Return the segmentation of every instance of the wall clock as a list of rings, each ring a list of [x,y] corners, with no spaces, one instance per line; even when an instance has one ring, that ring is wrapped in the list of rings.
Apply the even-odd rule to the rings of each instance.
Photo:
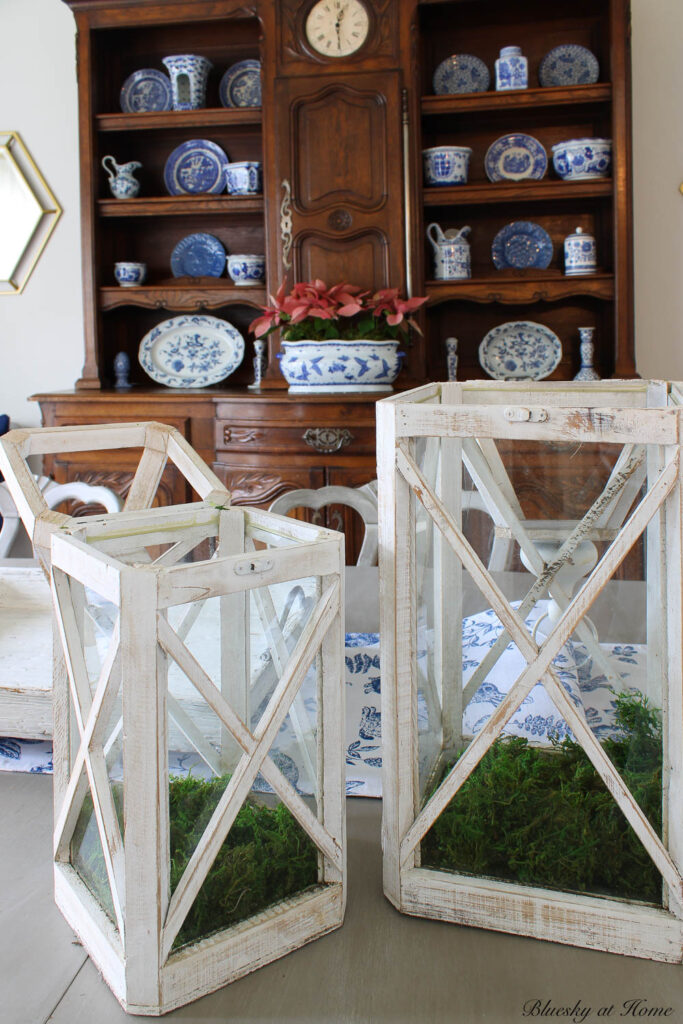
[[[345,57],[354,53],[362,47],[368,36],[370,28],[370,21],[367,9],[361,0],[318,0],[309,11],[305,24],[305,33],[308,44],[318,53],[328,57]]]

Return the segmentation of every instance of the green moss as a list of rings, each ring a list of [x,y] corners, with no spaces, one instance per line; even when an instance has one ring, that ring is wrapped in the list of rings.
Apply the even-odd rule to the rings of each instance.
[[[531,747],[524,738],[498,738],[422,841],[422,865],[557,889],[606,894],[657,903],[661,902],[661,877],[580,745],[567,739],[550,749]],[[616,697],[616,721],[622,736],[603,742],[604,749],[656,831],[661,835],[662,769],[662,740],[658,714],[641,694],[621,694]]]
[[[318,877],[318,858],[316,846],[283,803],[270,808],[249,797],[239,812],[174,943],[175,948],[228,927],[317,883]],[[169,786],[170,851],[171,859],[170,881],[171,891],[175,889],[231,776],[224,775],[210,780],[190,776],[171,780]],[[85,800],[72,840],[72,863],[101,905],[113,919],[114,911],[90,795]],[[112,787],[119,817],[122,823],[122,785],[115,782]]]

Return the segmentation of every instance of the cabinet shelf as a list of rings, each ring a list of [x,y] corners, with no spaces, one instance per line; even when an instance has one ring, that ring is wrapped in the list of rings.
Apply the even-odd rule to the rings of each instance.
[[[424,188],[422,194],[424,206],[458,206],[518,202],[545,202],[558,200],[583,199],[611,197],[613,188],[612,179],[601,179],[596,181],[587,180],[568,183],[563,181],[531,181],[486,183],[448,187]]]
[[[101,114],[96,117],[96,126],[99,131],[108,132],[165,129],[181,129],[197,127],[260,125],[262,118],[261,107],[243,107],[241,108],[203,108],[185,111],[174,111],[127,113],[113,113]]]
[[[533,88],[525,90],[446,95],[429,95],[421,98],[422,115],[476,113],[486,111],[514,111],[552,107],[607,103],[612,99],[612,88],[610,83],[567,87]]]
[[[260,308],[266,301],[266,287],[253,287],[236,286],[227,280],[214,279],[209,282],[197,281],[186,283],[168,283],[130,288],[123,288],[119,286],[107,286],[99,288],[100,308],[105,311],[127,306],[134,306],[152,309],[165,309],[183,312],[191,312],[209,309],[216,309],[232,304],[239,304]]]
[[[538,302],[555,302],[574,297],[589,297],[607,301],[613,300],[615,291],[613,274],[601,273],[571,277],[562,274],[558,271],[540,272],[520,271],[516,274],[495,274],[458,281],[426,281],[426,292],[431,305],[460,300],[478,303],[527,304]]]
[[[204,195],[172,196],[124,200],[110,199],[98,200],[97,207],[99,215],[103,217],[133,217],[208,214],[264,214],[264,196],[240,196],[226,195],[210,196]]]

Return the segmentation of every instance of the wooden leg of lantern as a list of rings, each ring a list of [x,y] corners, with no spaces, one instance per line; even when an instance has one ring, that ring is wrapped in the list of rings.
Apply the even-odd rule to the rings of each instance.
[[[438,530],[434,530],[435,565],[434,578],[438,594],[435,593],[435,660],[442,699],[443,719],[443,751],[446,759],[458,752],[462,741],[463,691],[462,682],[462,630],[459,626],[463,619],[463,574],[462,563]],[[462,524],[462,441],[455,438],[441,438],[440,443],[441,449],[439,491],[441,499],[456,523]]]
[[[250,685],[250,591],[242,591],[219,597],[220,639],[220,691],[243,723],[249,728],[251,710],[249,697]],[[243,553],[245,548],[244,521],[240,511],[229,509],[220,512],[218,557]],[[239,751],[230,732],[221,724],[221,768],[223,772],[233,772],[239,758]]]
[[[680,476],[667,500],[665,508],[665,541],[667,602],[657,606],[657,611],[666,608],[665,620],[667,660],[662,667],[667,698],[664,708],[663,734],[664,738],[663,762],[664,838],[677,869],[683,876],[683,817],[681,813],[681,795],[683,791],[683,748],[680,741],[683,731],[683,642],[681,626],[683,619],[683,480]],[[683,919],[682,896],[669,886],[666,892],[666,904],[671,913]]]
[[[344,695],[339,686],[333,685],[324,690],[318,687],[318,745],[321,750],[322,772],[317,781],[318,815],[324,828],[336,841],[341,849],[345,846],[345,818]],[[323,678],[331,680],[343,679],[344,654],[343,589],[345,549],[340,541],[339,554],[340,558],[339,575],[322,577],[322,587],[324,591],[337,581],[339,585],[339,606],[322,642],[320,656]],[[346,882],[346,867],[345,862],[342,871],[327,859],[323,858],[322,882]]]

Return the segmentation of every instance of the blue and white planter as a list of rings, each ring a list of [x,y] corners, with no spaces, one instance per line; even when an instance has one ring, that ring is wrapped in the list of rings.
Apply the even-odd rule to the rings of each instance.
[[[279,355],[281,372],[289,384],[289,393],[387,392],[392,390],[392,386],[399,372],[404,353],[398,351],[398,341],[359,340],[355,341],[302,341],[282,341],[283,352]]]
[[[448,186],[466,184],[468,176],[469,163],[472,152],[471,147],[451,146],[438,146],[422,150],[425,185],[430,186]]]
[[[205,99],[208,76],[213,64],[208,59],[198,55],[183,54],[163,57],[162,62],[170,73],[173,110],[181,110],[197,109],[205,107]]]
[[[242,161],[228,163],[225,170],[226,186],[228,193],[234,195],[245,195],[260,194],[262,190],[262,166],[260,161]]]
[[[599,138],[585,138],[565,141],[552,146],[553,158],[553,165],[560,178],[569,181],[602,178],[609,176],[612,166],[612,140]]]
[[[227,271],[235,286],[258,286],[264,283],[265,277],[265,256],[256,254],[232,254],[227,256]]]

